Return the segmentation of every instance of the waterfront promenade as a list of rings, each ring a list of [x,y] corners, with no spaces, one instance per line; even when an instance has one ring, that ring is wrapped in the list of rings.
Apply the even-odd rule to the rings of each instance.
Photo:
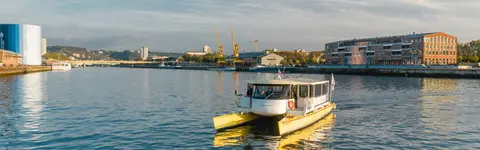
[[[19,74],[23,74],[35,72],[48,71],[52,70],[52,67],[50,66],[17,66],[15,67],[0,67],[0,76],[14,75]]]

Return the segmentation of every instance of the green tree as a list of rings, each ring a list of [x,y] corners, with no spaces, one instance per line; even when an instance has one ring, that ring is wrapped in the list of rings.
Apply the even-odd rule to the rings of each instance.
[[[282,59],[284,60],[281,60],[280,64],[286,66],[284,65],[288,65],[288,61],[286,59]]]
[[[458,56],[457,59],[458,62],[464,62],[464,57],[462,56]]]
[[[185,61],[184,57],[182,56],[181,55],[178,59],[178,61],[183,62]]]
[[[289,58],[287,60],[287,64],[292,65],[293,65],[293,59]]]
[[[474,62],[472,63],[478,62],[479,58],[478,56],[468,56],[467,58],[468,62]]]

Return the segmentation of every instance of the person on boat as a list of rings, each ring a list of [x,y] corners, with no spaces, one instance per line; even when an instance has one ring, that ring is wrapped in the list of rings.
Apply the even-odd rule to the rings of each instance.
[[[252,94],[253,90],[253,86],[249,84],[248,87],[246,96],[247,95],[249,98]]]
[[[273,88],[271,87],[269,87],[265,95],[268,97],[269,96],[273,94]]]

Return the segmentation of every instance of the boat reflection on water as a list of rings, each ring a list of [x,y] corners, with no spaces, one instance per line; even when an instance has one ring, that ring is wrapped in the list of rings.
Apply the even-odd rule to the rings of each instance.
[[[243,126],[239,127],[231,129],[221,132],[216,133],[213,144],[214,144],[214,147],[218,147],[231,146],[241,145],[246,144],[246,136],[251,132],[253,127],[251,126]]]
[[[224,147],[232,147],[241,146],[245,148],[253,148],[257,145],[261,145],[263,146],[268,145],[273,147],[267,147],[265,148],[274,149],[321,149],[330,146],[321,143],[332,143],[328,140],[331,136],[331,131],[335,124],[335,115],[332,113],[315,123],[305,128],[284,136],[283,137],[277,136],[273,136],[263,135],[262,133],[264,129],[260,128],[255,128],[249,125],[239,127],[220,132],[217,133],[214,138],[213,144],[215,148]]]

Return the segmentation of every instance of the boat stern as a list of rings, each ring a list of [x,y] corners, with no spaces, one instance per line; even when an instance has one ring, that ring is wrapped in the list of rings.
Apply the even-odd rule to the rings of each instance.
[[[220,116],[214,117],[213,120],[215,130],[220,130],[228,128],[230,128],[241,125],[254,120],[260,117],[260,116],[250,112],[248,113],[240,113],[228,114]]]

